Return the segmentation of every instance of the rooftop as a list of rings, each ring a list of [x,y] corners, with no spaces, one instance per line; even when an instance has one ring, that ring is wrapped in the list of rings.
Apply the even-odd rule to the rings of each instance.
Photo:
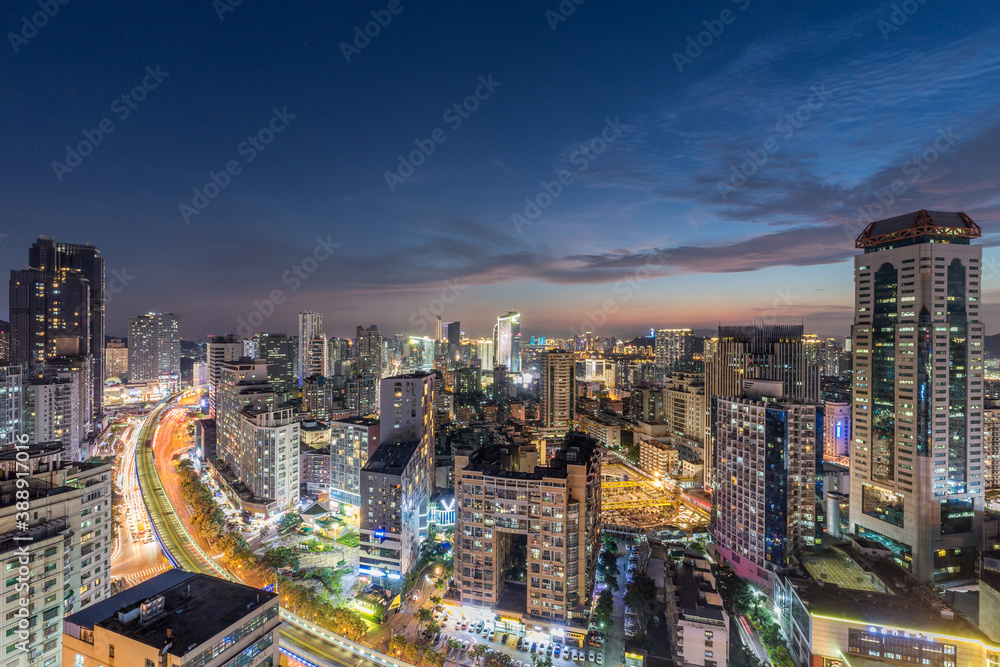
[[[947,212],[922,210],[872,222],[866,228],[857,238],[855,247],[866,249],[895,242],[912,242],[917,239],[929,237],[947,239],[966,240],[981,237],[981,228],[962,212]]]
[[[517,449],[520,445],[512,444],[485,444],[471,455],[466,469],[500,477],[520,479],[566,478],[568,465],[588,465],[599,450],[598,442],[586,434],[575,431],[571,431],[566,434],[563,444],[557,451],[556,455],[545,465],[537,465],[533,472],[522,472],[510,470],[507,466],[511,460],[511,452]]]
[[[341,424],[346,424],[364,426],[368,427],[378,425],[380,424],[380,420],[375,418],[360,416],[354,416],[333,420],[331,420],[332,423]]]
[[[160,575],[67,617],[65,621],[67,634],[73,634],[75,626],[92,630],[99,627],[158,649],[173,643],[172,655],[183,656],[260,608],[276,602],[276,594],[202,574],[189,573],[178,570],[169,570]],[[133,612],[142,602],[164,595],[164,610],[144,623],[137,617],[127,622],[122,621],[118,612]],[[172,638],[167,640],[168,630]]]
[[[403,471],[420,445],[419,439],[399,442],[387,442],[382,444],[372,453],[364,467],[363,472],[397,475],[401,475]]]

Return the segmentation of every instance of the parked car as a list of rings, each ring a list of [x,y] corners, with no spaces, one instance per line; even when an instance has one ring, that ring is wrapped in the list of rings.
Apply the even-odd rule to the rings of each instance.
[[[465,640],[462,645],[461,651],[466,651],[468,650],[470,646],[470,642],[469,640]]]
[[[523,638],[519,637],[517,640],[516,645],[517,650],[521,650],[522,646],[524,642]]]
[[[593,662],[595,662],[595,654],[593,650],[588,651],[588,661]]]
[[[563,652],[563,658],[566,660],[571,660],[571,650],[567,647]]]
[[[579,655],[577,650],[573,649],[572,654],[572,658],[575,662],[579,659]]]
[[[537,648],[537,644],[536,642],[532,642],[529,649],[529,653],[530,653],[534,654]]]
[[[561,652],[561,647],[557,645],[554,649],[554,657],[559,657]]]
[[[506,643],[510,634],[506,632],[502,634],[501,643],[507,644]]]
[[[596,659],[598,666],[603,665],[603,654],[601,653],[597,653]]]

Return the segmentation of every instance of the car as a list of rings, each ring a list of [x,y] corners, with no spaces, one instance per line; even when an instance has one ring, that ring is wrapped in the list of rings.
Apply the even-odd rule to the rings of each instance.
[[[546,647],[546,655],[551,656],[553,655],[554,648],[551,644]]]
[[[516,643],[516,647],[519,651],[521,649],[524,642],[523,638],[519,637],[518,638]]]
[[[470,645],[470,641],[469,640],[465,640],[462,645],[461,650],[461,651],[465,651],[469,649]]]
[[[501,639],[501,643],[507,644],[506,643],[507,641],[510,633],[504,632]]]
[[[598,665],[603,665],[603,655],[602,653],[598,653],[596,657],[597,659],[596,661]]]
[[[529,653],[533,653],[535,652],[537,648],[537,644],[536,642],[532,642],[529,649]]]
[[[561,652],[561,647],[557,645],[554,650],[554,657],[559,657]]]
[[[441,633],[436,633],[433,639],[431,644],[436,645],[440,642],[441,638]]]
[[[593,650],[588,651],[588,661],[593,662],[595,662],[595,654]]]
[[[469,624],[469,622],[467,621],[463,621],[461,625],[461,629],[464,630],[466,630]]]
[[[482,637],[486,638],[488,635],[490,631],[488,627],[482,629],[481,633],[480,633]]]
[[[571,652],[569,648],[566,648],[563,652],[563,658],[566,660],[571,660]]]

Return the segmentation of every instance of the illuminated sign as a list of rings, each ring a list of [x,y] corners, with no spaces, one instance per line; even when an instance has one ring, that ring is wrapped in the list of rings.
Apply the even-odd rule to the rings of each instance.
[[[842,437],[843,425],[842,421],[841,423],[839,420],[836,424],[836,438],[839,439]]]
[[[453,510],[455,505],[455,500],[454,498],[450,500],[450,505],[443,498],[440,502],[441,506],[445,512],[449,512]]]
[[[385,531],[383,530],[378,530],[374,531],[374,537],[380,540],[384,540],[385,538]]]

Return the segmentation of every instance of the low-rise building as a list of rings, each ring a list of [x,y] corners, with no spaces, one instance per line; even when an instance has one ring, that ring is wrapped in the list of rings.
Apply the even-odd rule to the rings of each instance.
[[[678,451],[664,442],[653,439],[643,439],[640,444],[640,467],[658,478],[665,479],[677,473],[679,458]]]
[[[664,577],[667,625],[671,635],[671,645],[675,664],[681,667],[728,667],[729,618],[716,587],[714,575],[707,561],[699,554],[686,554],[679,562],[672,564]]]
[[[204,667],[275,667],[279,662],[279,629],[278,598],[276,594],[211,576],[175,570],[165,572],[83,611],[68,616],[63,623],[61,665],[77,667],[99,667],[119,665],[123,667],[172,667],[181,665]]]

